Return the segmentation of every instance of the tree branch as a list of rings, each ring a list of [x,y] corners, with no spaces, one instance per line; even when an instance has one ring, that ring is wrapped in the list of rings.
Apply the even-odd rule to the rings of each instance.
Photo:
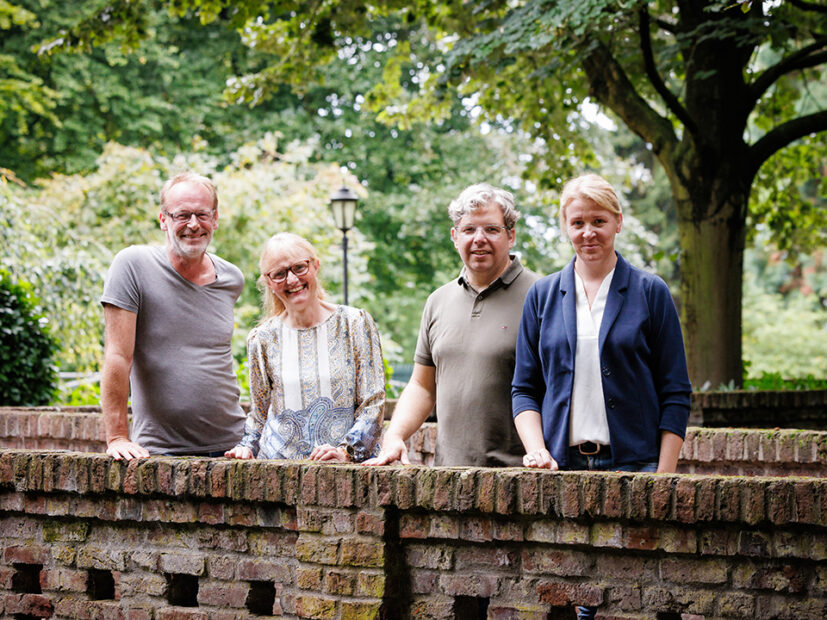
[[[792,119],[776,127],[759,139],[749,150],[749,169],[755,175],[762,164],[777,151],[787,146],[796,140],[813,133],[827,131],[827,109],[812,114]]]
[[[582,65],[590,85],[590,91],[599,102],[615,112],[632,131],[651,144],[654,152],[664,163],[668,160],[678,143],[671,121],[657,113],[638,93],[615,58],[611,55],[605,45],[597,41],[591,41],[591,46],[584,58]]]
[[[810,44],[791,54],[769,68],[756,78],[750,87],[753,97],[757,100],[779,79],[784,75],[794,71],[818,65],[827,61],[827,50],[824,49],[827,44],[827,37],[821,37]]]
[[[640,42],[646,73],[650,81],[669,109],[684,124],[688,131],[694,134],[696,127],[688,113],[674,94],[668,88],[661,78],[655,65],[651,44],[649,12],[644,4],[638,11],[640,36]]]

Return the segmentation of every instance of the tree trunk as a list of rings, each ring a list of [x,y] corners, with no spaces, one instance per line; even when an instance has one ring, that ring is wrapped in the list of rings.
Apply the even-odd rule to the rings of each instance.
[[[681,268],[681,318],[686,346],[689,374],[694,388],[700,388],[706,384],[713,389],[733,381],[737,387],[742,384],[742,321],[741,312],[743,261],[745,238],[745,220],[738,214],[743,212],[743,205],[727,204],[717,209],[708,205],[694,206],[687,200],[678,202],[680,244],[682,249]],[[697,213],[711,213],[715,215],[698,218]]]

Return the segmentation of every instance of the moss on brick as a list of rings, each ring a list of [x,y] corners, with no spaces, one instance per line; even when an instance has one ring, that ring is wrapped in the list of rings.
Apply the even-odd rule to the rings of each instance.
[[[89,523],[84,521],[48,521],[43,523],[42,532],[43,541],[49,543],[61,541],[85,541],[89,532]]]

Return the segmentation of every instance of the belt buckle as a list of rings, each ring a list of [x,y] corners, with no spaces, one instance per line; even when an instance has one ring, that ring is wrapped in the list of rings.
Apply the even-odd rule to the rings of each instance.
[[[578,450],[581,455],[588,456],[592,456],[597,454],[600,452],[602,445],[594,442],[583,442],[577,446]],[[595,446],[594,451],[584,451],[583,446],[588,445],[586,444],[591,444]]]

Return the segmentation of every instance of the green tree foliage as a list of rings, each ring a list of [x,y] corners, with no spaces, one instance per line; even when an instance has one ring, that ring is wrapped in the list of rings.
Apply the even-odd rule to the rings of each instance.
[[[17,277],[30,281],[43,301],[44,312],[62,348],[59,357],[61,371],[88,372],[99,371],[103,353],[102,312],[99,302],[105,273],[115,253],[130,244],[164,244],[164,236],[158,225],[158,193],[164,180],[183,168],[198,170],[212,177],[219,190],[219,225],[211,250],[240,266],[247,280],[241,303],[237,306],[234,354],[240,363],[245,356],[246,333],[258,319],[259,294],[256,288],[259,255],[266,239],[285,229],[307,237],[319,249],[323,264],[322,277],[336,288],[341,280],[341,255],[337,246],[339,234],[328,221],[327,198],[343,180],[356,187],[355,180],[332,165],[307,161],[314,145],[292,141],[278,150],[275,136],[268,135],[231,153],[229,165],[222,165],[206,151],[182,154],[170,160],[141,149],[109,143],[97,161],[96,171],[87,175],[55,175],[35,188],[0,185],[0,242],[6,251],[0,262]],[[357,291],[363,288],[367,279],[366,256],[373,247],[358,230],[351,231],[351,277]]]
[[[488,122],[522,127],[548,146],[547,167],[538,176],[554,186],[580,166],[591,147],[574,120],[588,97],[613,113],[648,144],[669,181],[678,216],[681,251],[681,301],[691,374],[697,383],[741,381],[741,287],[749,201],[756,174],[772,155],[827,128],[827,111],[806,85],[821,82],[827,44],[827,11],[819,4],[801,0],[780,3],[709,1],[687,2],[611,2],[607,0],[536,0],[476,3],[384,0],[370,4],[348,1],[289,3],[246,3],[238,16],[257,16],[245,25],[248,43],[274,57],[265,69],[244,76],[235,86],[236,95],[256,102],[278,83],[300,89],[321,79],[326,65],[341,61],[355,37],[369,37],[375,22],[393,16],[396,55],[384,65],[383,79],[366,96],[366,103],[406,128],[417,118],[449,119],[452,103],[450,88],[477,98]],[[399,86],[410,57],[411,23],[427,22],[441,53],[420,67],[420,92]],[[125,28],[107,29],[87,20],[64,43],[70,47],[87,44],[102,36],[123,36]],[[172,5],[175,11],[193,10],[207,22],[229,4],[221,0],[179,0]],[[765,209],[764,214],[776,229],[784,226]]]
[[[227,79],[256,67],[256,53],[240,45],[238,34],[229,27],[233,19],[218,16],[212,24],[202,26],[197,19],[173,17],[153,3],[124,2],[108,10],[100,0],[16,0],[14,18],[3,20],[4,2],[0,2],[0,99],[0,165],[29,183],[54,171],[69,174],[91,170],[106,142],[149,148],[169,156],[206,143],[213,153],[225,156],[274,127],[268,115],[280,110],[278,100],[255,111],[243,106],[229,106],[222,95]],[[88,45],[75,54],[50,54],[38,45],[45,40],[69,36],[66,31],[83,12],[91,12],[107,29],[121,24],[127,33],[123,41],[106,44],[93,36]]]
[[[52,359],[58,348],[58,343],[49,332],[48,321],[44,318],[30,284],[24,280],[14,280],[8,271],[0,268],[0,406],[34,406],[48,404],[56,390],[56,371]]]

